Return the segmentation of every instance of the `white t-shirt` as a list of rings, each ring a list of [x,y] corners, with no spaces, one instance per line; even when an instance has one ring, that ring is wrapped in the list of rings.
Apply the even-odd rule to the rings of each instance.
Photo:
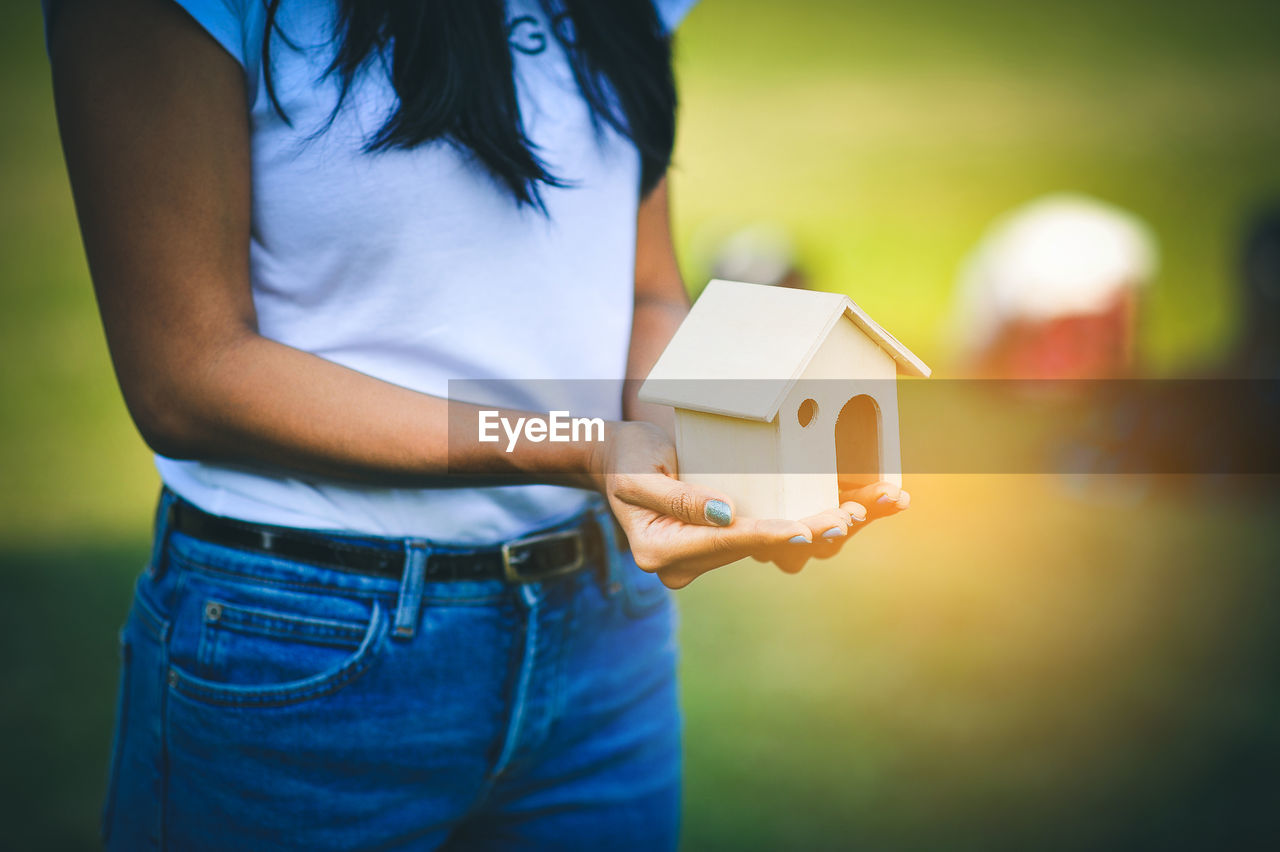
[[[360,76],[332,126],[317,136],[336,100],[337,81],[321,79],[331,58],[334,3],[284,0],[276,21],[298,50],[274,38],[271,51],[273,86],[293,126],[285,123],[270,105],[260,67],[264,4],[258,0],[177,0],[245,68],[251,113],[253,178],[251,281],[260,334],[383,380],[432,395],[448,396],[450,379],[509,380],[508,406],[543,410],[535,379],[619,380],[624,376],[632,314],[639,158],[634,146],[612,131],[596,132],[563,53],[537,0],[508,0],[507,19],[524,128],[550,172],[572,185],[542,190],[548,216],[523,206],[476,161],[445,143],[372,154],[360,150],[394,107],[394,94],[382,73]],[[274,524],[482,545],[515,537],[574,515],[592,498],[588,492],[555,486],[415,489],[354,485],[303,475],[280,478],[243,468],[156,456],[160,476],[175,492],[210,513]],[[584,398],[572,400],[575,416],[621,417],[618,394],[601,403],[598,383],[582,383]],[[664,22],[672,29],[695,0],[655,0]],[[561,403],[576,385],[556,383]]]

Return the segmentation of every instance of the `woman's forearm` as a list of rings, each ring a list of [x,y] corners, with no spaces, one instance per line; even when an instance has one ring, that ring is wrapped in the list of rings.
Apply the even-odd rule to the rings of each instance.
[[[640,402],[637,396],[639,387],[675,333],[688,311],[687,301],[659,298],[637,299],[634,311],[632,334],[628,360],[626,388],[623,403],[624,418],[628,420],[646,420],[660,426],[670,434],[674,429],[674,415],[671,407]]]
[[[449,416],[474,416],[473,410],[378,380],[259,335],[249,273],[252,191],[249,114],[242,68],[175,4],[128,2],[121,4],[66,4],[51,34],[55,97],[68,168],[107,341],[126,403],[146,442],[164,455],[347,478],[382,484],[415,484],[479,475],[493,481],[585,484],[593,447],[578,443],[522,442],[509,453],[503,444],[478,442],[474,428],[449,429]]]
[[[670,228],[668,181],[665,177],[641,204],[637,218],[634,308],[623,405],[624,417],[629,420],[648,420],[673,433],[674,413],[668,407],[642,403],[636,398],[639,387],[673,336],[689,310],[689,301],[677,264]]]
[[[389,485],[439,484],[471,479],[493,482],[541,482],[591,488],[592,441],[510,441],[499,432],[500,441],[480,441],[480,408],[393,385],[277,342],[247,332],[189,357],[186,369],[152,370],[148,388],[125,388],[130,409],[146,441],[165,456],[276,468]],[[520,413],[504,411],[499,414],[513,423]]]

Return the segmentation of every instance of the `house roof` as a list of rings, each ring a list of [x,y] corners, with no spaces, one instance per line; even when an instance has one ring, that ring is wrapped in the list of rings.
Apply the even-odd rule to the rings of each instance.
[[[711,281],[640,388],[641,400],[687,409],[767,422],[773,419],[792,385],[798,380],[837,322],[846,317],[897,362],[898,373],[928,378],[931,369],[845,295],[715,280]]]

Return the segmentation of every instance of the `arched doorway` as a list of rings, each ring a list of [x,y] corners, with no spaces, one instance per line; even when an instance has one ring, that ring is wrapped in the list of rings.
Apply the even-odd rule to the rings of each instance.
[[[858,488],[877,482],[882,478],[881,461],[881,414],[878,404],[866,394],[853,397],[844,405],[838,415],[835,426],[835,436],[838,480],[841,492]]]

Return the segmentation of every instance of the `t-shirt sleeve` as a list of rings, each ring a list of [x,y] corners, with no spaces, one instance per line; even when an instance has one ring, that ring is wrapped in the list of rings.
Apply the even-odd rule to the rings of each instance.
[[[243,67],[248,67],[251,55],[250,48],[246,43],[246,34],[244,0],[173,0],[182,8]]]
[[[654,0],[659,17],[668,33],[674,32],[687,14],[699,0]]]
[[[247,44],[245,19],[244,0],[173,0],[198,24],[244,67],[248,68],[252,54]],[[41,0],[45,23],[46,47],[51,28],[61,0]]]

